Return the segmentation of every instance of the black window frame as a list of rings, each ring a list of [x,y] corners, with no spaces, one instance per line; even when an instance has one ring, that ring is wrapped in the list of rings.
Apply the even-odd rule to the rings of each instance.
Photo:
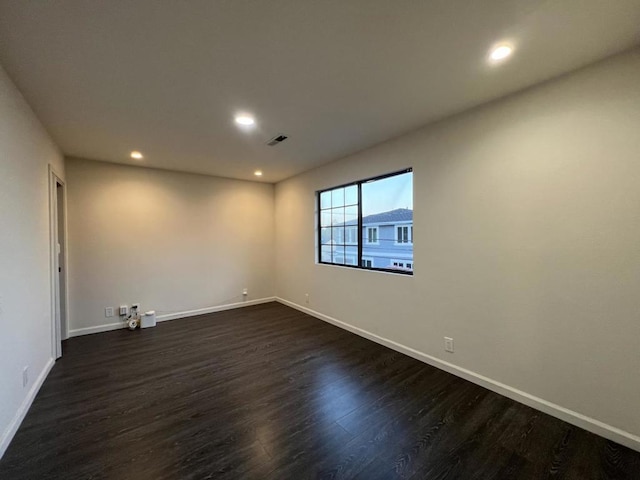
[[[347,183],[316,191],[316,203],[317,219],[316,223],[317,235],[317,263],[324,265],[372,271],[378,271],[403,275],[413,276],[414,273],[413,268],[410,270],[399,270],[390,268],[372,267],[368,267],[362,266],[362,258],[364,238],[362,234],[363,228],[362,203],[362,185],[371,182],[377,181],[404,174],[413,172],[413,168],[409,167],[404,169],[390,173]],[[321,200],[322,193],[352,186],[357,186],[357,239],[357,254],[356,265],[344,264],[322,261],[322,211],[328,209],[322,209]],[[414,246],[413,241],[408,245]],[[413,258],[410,263],[415,264]]]

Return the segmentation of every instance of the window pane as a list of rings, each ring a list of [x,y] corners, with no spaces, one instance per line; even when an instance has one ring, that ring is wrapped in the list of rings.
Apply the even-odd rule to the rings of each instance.
[[[320,199],[321,209],[330,208],[331,206],[331,200],[332,196],[331,191],[325,191],[320,194]]]
[[[344,212],[345,216],[344,220],[347,225],[357,225],[358,215],[358,210],[357,206],[349,206],[344,209]]]
[[[343,237],[344,239],[344,227],[334,227],[332,230],[332,240],[334,245],[337,244],[343,244],[344,242]]]
[[[409,240],[410,236],[409,226],[413,221],[413,172],[409,172],[367,182],[361,185],[362,193],[362,216],[364,239],[362,246],[362,258],[376,256],[376,266],[383,268],[407,269],[407,263],[413,264],[413,247]]]
[[[344,206],[344,188],[339,188],[332,190],[332,207],[340,207]]]
[[[343,226],[345,221],[344,210],[346,209],[342,208],[335,208],[331,210],[332,220],[332,226]]]
[[[353,186],[346,187],[345,190],[345,205],[357,205],[358,201],[357,190],[358,192],[357,185],[351,185]]]
[[[322,227],[331,226],[331,211],[329,210],[323,210],[320,212],[321,220],[321,225]]]
[[[358,265],[357,256],[357,246],[349,246],[345,247],[345,260],[346,264],[351,265]]]
[[[332,248],[329,246],[324,246],[324,244],[321,248],[321,262],[326,262],[330,263],[332,260]]]
[[[320,240],[322,245],[326,245],[330,243],[331,237],[331,229],[329,228],[322,228],[321,231],[321,240]]]
[[[345,264],[345,256],[344,247],[342,246],[336,246],[338,247],[334,247],[333,262],[333,263],[338,264]]]
[[[357,226],[347,226],[345,229],[345,243],[350,244],[357,244]]]

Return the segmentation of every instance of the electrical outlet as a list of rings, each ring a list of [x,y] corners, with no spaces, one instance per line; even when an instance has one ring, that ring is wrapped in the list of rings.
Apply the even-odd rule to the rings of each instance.
[[[308,304],[309,304],[310,298],[309,300],[309,295],[307,292],[305,295],[305,303]]]
[[[105,317],[108,318],[113,317],[114,315],[114,308],[112,307],[106,307],[105,310]]]
[[[447,352],[454,353],[454,345],[453,338],[449,337],[444,337],[445,347],[445,351]]]
[[[27,366],[25,366],[23,370],[23,374],[22,379],[23,388],[27,386],[29,382],[29,376],[28,371],[29,367]]]
[[[243,297],[244,296],[247,296],[248,294],[248,289],[246,288],[244,288],[242,292]]]
[[[119,309],[119,313],[121,316],[125,316],[128,315],[129,311],[128,306],[126,305],[121,305]]]

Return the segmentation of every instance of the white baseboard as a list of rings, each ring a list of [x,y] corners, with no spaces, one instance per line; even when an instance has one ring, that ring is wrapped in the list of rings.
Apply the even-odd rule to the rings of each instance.
[[[477,373],[379,336],[329,316],[278,297],[276,297],[276,301],[305,313],[397,351],[488,389],[492,391],[574,425],[640,452],[640,436],[635,435],[618,428],[530,394]]]
[[[157,321],[159,322],[195,316],[229,310],[239,308],[262,304],[276,301],[276,297],[266,297],[259,299],[246,301],[204,308],[162,315],[157,315]]]
[[[97,333],[100,333],[119,329],[127,327],[124,321],[119,321],[121,322],[100,325],[96,326],[69,330],[68,335],[69,338],[74,337]]]
[[[266,297],[259,299],[251,300],[229,304],[215,306],[198,309],[179,312],[157,316],[157,321],[159,322],[194,316],[234,309],[276,301],[276,297]],[[74,337],[126,328],[127,326],[123,320],[121,322],[106,324],[90,327],[69,330],[69,337]]]
[[[56,361],[51,357],[33,384],[27,395],[17,411],[13,419],[5,431],[0,438],[0,459],[2,458],[12,440],[25,417],[38,392]]]

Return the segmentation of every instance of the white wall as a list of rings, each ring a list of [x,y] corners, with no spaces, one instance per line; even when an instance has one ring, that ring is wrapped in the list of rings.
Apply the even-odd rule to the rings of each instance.
[[[0,66],[0,458],[4,452],[52,363],[52,337],[49,232],[48,165],[52,165],[60,177],[64,175],[63,158],[27,104]],[[25,366],[29,366],[29,384],[23,388],[22,373]]]
[[[248,288],[248,301],[271,297],[275,294],[274,267],[274,185],[73,159],[67,160],[70,306],[70,335],[96,332],[123,325],[117,318],[104,318],[104,307],[141,302],[143,310],[155,309],[159,316],[243,302],[242,289]]]
[[[512,392],[514,398],[538,397],[530,404],[552,406],[546,409],[571,420],[638,448],[640,442],[640,238],[640,53],[638,49],[568,76],[464,114],[277,184],[276,191],[276,236],[279,297],[304,307],[304,293],[310,293],[309,309],[401,345],[438,364],[439,358],[454,365],[450,369],[486,377],[495,390]],[[411,277],[314,264],[314,191],[407,167],[414,167],[415,276]],[[444,353],[443,336],[455,338],[455,354]]]

